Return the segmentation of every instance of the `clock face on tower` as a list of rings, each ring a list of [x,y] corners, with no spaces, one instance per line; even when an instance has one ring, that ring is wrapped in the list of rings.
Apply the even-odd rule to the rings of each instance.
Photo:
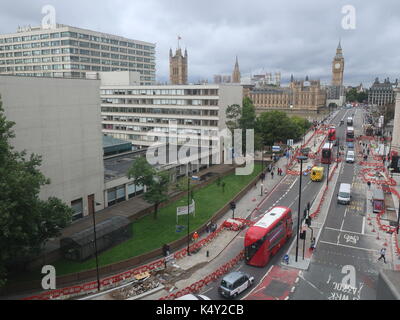
[[[334,65],[335,69],[339,69],[341,66],[341,64],[339,63],[337,63]]]

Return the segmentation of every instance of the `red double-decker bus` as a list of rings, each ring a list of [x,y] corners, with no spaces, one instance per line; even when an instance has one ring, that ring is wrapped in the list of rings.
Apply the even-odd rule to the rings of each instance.
[[[331,126],[328,130],[328,141],[333,142],[337,141],[336,140],[336,128],[333,126]]]
[[[354,128],[352,127],[347,127],[346,134],[346,141],[349,142],[354,141]]]
[[[292,217],[292,213],[290,208],[278,206],[265,213],[265,214],[257,223],[250,227],[246,233],[244,241],[245,251],[245,260],[247,264],[254,266],[262,267],[267,264],[271,256],[275,254],[292,235],[293,231],[292,228],[293,224]]]
[[[328,164],[332,163],[333,159],[333,144],[334,143],[328,142],[323,145],[323,146],[321,154],[321,163]]]

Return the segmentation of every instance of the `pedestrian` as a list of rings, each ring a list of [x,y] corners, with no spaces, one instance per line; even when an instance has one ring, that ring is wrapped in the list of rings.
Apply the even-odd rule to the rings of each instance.
[[[315,248],[315,244],[316,240],[314,236],[312,240],[311,239],[310,249],[312,252]]]
[[[274,176],[274,172],[272,171],[271,171],[271,176],[272,180]]]
[[[369,180],[367,183],[369,190],[371,186],[371,182]]]
[[[285,254],[283,258],[284,261],[288,266],[289,262],[289,255],[287,254]]]
[[[197,242],[197,241],[199,237],[198,233],[196,232],[195,231],[192,237],[193,241],[193,242]]]
[[[386,263],[385,255],[386,253],[386,248],[382,248],[380,251],[380,257],[378,258],[378,262],[379,261],[383,258],[385,265]]]

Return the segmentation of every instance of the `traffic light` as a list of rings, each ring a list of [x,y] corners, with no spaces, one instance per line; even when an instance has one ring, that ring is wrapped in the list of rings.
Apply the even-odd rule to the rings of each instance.
[[[309,217],[307,218],[306,218],[305,222],[308,227],[312,226],[311,225],[311,218]]]
[[[230,204],[231,209],[234,210],[236,207],[236,203],[232,201]]]
[[[304,240],[305,238],[306,240],[306,231],[302,231],[300,234],[300,239]]]
[[[306,219],[307,215],[307,209],[304,209],[303,214],[303,220]]]

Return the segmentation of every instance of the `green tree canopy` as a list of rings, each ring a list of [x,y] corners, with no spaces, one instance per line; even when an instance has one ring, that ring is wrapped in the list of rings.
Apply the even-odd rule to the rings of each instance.
[[[6,282],[7,270],[15,267],[16,263],[25,263],[30,258],[40,253],[47,240],[60,235],[60,230],[70,224],[72,213],[72,209],[57,198],[50,198],[45,201],[38,198],[41,187],[51,182],[39,170],[42,160],[40,156],[32,154],[28,158],[26,152],[16,152],[9,142],[16,136],[12,130],[15,123],[7,120],[0,99],[0,218],[0,286]]]
[[[154,205],[154,218],[157,219],[158,208],[160,204],[164,201],[168,200],[168,190],[170,182],[170,178],[168,172],[160,172],[150,165],[145,157],[138,157],[133,163],[127,174],[129,178],[133,178],[135,180],[135,184],[147,187],[147,191],[144,195],[144,199],[148,202]]]

